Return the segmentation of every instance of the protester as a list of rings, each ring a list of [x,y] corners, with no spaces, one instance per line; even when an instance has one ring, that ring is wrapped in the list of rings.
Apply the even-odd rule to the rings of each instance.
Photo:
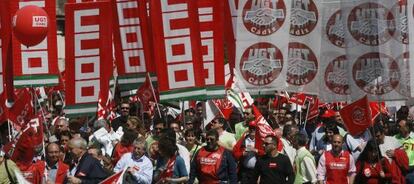
[[[111,125],[114,131],[117,131],[120,126],[125,126],[125,124],[127,121],[130,111],[130,105],[129,101],[124,101],[120,104],[119,109],[120,107],[120,116],[112,120]]]
[[[356,163],[356,174],[355,183],[377,184],[382,183],[391,183],[392,178],[390,170],[390,165],[387,159],[386,159],[380,155],[380,151],[377,143],[373,140],[369,140],[367,143],[365,148],[358,159]]]
[[[319,163],[317,169],[317,177],[320,184],[326,183],[327,184],[353,184],[354,182],[356,169],[355,168],[355,163],[352,157],[348,151],[342,149],[343,143],[343,137],[338,134],[334,134],[332,141],[332,149],[329,151],[325,151],[319,159]]]
[[[258,159],[255,166],[254,181],[258,181],[259,176],[260,178],[260,183],[263,184],[271,183],[288,184],[293,184],[295,177],[293,168],[288,157],[284,155],[279,153],[277,149],[278,142],[278,138],[269,134],[262,143],[265,148],[266,155]]]
[[[187,149],[189,151],[191,160],[196,152],[200,149],[201,149],[202,145],[199,144],[198,137],[200,136],[197,136],[195,130],[193,129],[187,129],[184,133],[185,141],[185,145],[184,145]]]
[[[40,168],[41,173],[45,173],[42,180],[43,182],[48,184],[57,183],[63,183],[67,176],[69,172],[69,166],[64,163],[60,160],[60,146],[54,143],[51,143],[46,146],[46,161],[39,161],[36,163],[41,169]]]
[[[283,146],[282,154],[288,156],[292,166],[294,165],[294,161],[296,156],[296,150],[293,145],[292,143],[294,140],[295,135],[299,132],[299,131],[296,125],[295,125],[288,124],[283,127],[283,131],[282,138],[280,139]]]
[[[197,152],[191,164],[191,169],[189,181],[188,183],[191,184],[195,182],[193,181],[197,178],[200,183],[207,183],[205,184],[213,183],[226,182],[232,184],[236,184],[237,180],[236,163],[230,151],[227,150],[218,144],[219,135],[217,131],[213,129],[207,132],[206,137],[206,145]]]
[[[240,139],[239,139],[234,147],[233,152],[235,159],[238,163],[239,168],[238,177],[241,183],[243,184],[247,184],[256,182],[255,178],[254,177],[254,169],[257,159],[259,155],[259,150],[255,148],[256,144],[255,142],[256,124],[254,121],[250,121],[248,131],[244,133]],[[261,156],[265,153],[260,153]]]
[[[123,170],[123,169],[127,169],[127,172],[131,175],[130,179],[126,179],[127,182],[134,183],[151,184],[152,180],[153,172],[153,166],[151,160],[146,156],[145,155],[146,150],[145,145],[145,141],[142,139],[135,139],[133,142],[133,151],[128,153],[125,153],[121,158],[116,164],[114,168],[114,172],[119,172]]]
[[[4,151],[2,149],[0,152],[0,183],[8,184],[9,183],[17,183],[16,173],[17,174],[21,174],[19,168],[15,163],[6,156]]]
[[[296,171],[295,182],[293,183],[297,184],[310,183],[315,184],[317,181],[316,173],[317,173],[315,160],[313,156],[306,147],[308,142],[308,138],[305,134],[299,133],[295,135],[293,143],[294,146],[297,150],[295,160],[295,167]]]
[[[87,151],[87,143],[84,139],[79,137],[75,137],[70,140],[68,144],[69,150],[76,162],[71,167],[70,173],[67,177],[67,182],[74,184],[87,183],[85,182],[93,183],[97,183],[101,181],[107,177],[107,174],[98,160],[90,155]]]
[[[184,160],[178,152],[178,148],[174,139],[171,139],[166,136],[162,136],[159,141],[159,150],[160,156],[158,160],[157,159],[157,164],[156,168],[154,172],[154,177],[156,182],[165,183],[182,183],[188,181],[188,172]]]
[[[234,136],[234,134],[230,133],[225,130],[225,127],[227,127],[226,123],[228,121],[221,117],[219,117],[214,119],[213,119],[211,123],[212,125],[212,129],[215,129],[219,134],[219,140],[218,144],[228,150],[231,151],[233,150],[233,146],[236,144],[236,140]]]

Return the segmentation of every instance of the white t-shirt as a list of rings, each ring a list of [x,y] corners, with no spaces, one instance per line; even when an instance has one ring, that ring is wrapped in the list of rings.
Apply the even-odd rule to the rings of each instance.
[[[387,158],[391,163],[392,159],[387,156],[386,153],[387,150],[394,150],[402,146],[400,142],[395,138],[390,136],[385,136],[384,139],[384,143],[379,145],[380,150],[383,157]]]

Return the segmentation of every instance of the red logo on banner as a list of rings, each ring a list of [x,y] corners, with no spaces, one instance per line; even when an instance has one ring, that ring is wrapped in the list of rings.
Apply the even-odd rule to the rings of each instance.
[[[387,17],[391,17],[391,16],[395,17],[395,29],[394,38],[404,44],[408,44],[409,42],[408,33],[409,35],[408,28],[409,30],[408,25],[407,6],[407,0],[399,0],[392,8],[389,16]]]
[[[395,88],[398,93],[406,97],[411,97],[410,78],[410,74],[409,70],[410,66],[409,61],[409,52],[405,52],[405,53],[399,56],[396,60],[397,64],[398,62],[398,67],[401,68],[400,75],[401,77],[398,84],[396,88]]]
[[[245,5],[243,9],[243,13],[242,15],[244,24],[247,30],[252,33],[259,36],[266,36],[272,34],[280,29],[285,21],[286,13],[286,8],[285,4],[283,0],[248,0]]]
[[[366,110],[359,106],[357,106],[353,109],[352,114],[352,118],[355,123],[355,124],[362,125],[364,124],[367,119],[365,112]]]
[[[350,94],[349,83],[348,85],[347,68],[347,59],[345,55],[343,55],[336,58],[329,63],[325,71],[324,79],[326,85],[333,93],[342,95],[346,95]]]
[[[398,65],[391,57],[381,53],[376,52],[372,52],[361,56],[357,59],[353,66],[352,74],[354,80],[360,89],[370,94],[380,95],[385,94],[391,91],[398,85],[400,78],[400,73]]]
[[[307,34],[313,31],[317,24],[319,15],[318,14],[318,10],[313,0],[292,0],[291,17],[291,21],[290,34],[296,36],[302,36]]]
[[[299,86],[307,84],[311,82],[315,77],[318,70],[318,62],[316,56],[310,48],[304,44],[296,42],[291,42],[293,43],[289,43],[289,61],[287,73],[287,82],[290,84]]]
[[[251,46],[245,50],[242,56],[240,63],[240,71],[244,79],[248,82],[253,85],[266,85],[270,83],[277,78],[280,74],[282,70],[283,66],[283,56],[279,49],[274,45],[270,43],[263,42],[261,43],[257,43]]]
[[[363,44],[370,46],[377,46],[382,44],[386,42],[390,39],[395,28],[394,27],[395,24],[393,15],[388,13],[388,9],[386,9],[383,5],[375,3],[363,3],[353,8],[349,15],[348,20],[348,28],[350,32],[354,39]]]

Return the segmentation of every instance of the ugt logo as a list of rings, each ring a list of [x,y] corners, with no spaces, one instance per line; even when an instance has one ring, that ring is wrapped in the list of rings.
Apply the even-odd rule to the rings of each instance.
[[[315,28],[318,21],[318,11],[316,6],[313,0],[292,0],[292,6],[291,19],[290,34],[296,36],[302,36],[307,34],[311,32]]]
[[[264,42],[260,43],[257,43],[247,48],[244,52],[241,59],[240,64],[240,71],[244,79],[251,84],[257,86],[270,84],[274,80],[279,76],[282,70],[283,66],[283,56],[279,48],[270,43]]]
[[[283,0],[248,0],[245,5],[243,9],[242,18],[243,16],[243,22],[247,30],[252,33],[259,36],[266,36],[272,34],[281,28],[285,20],[286,12],[286,8],[285,4]]]

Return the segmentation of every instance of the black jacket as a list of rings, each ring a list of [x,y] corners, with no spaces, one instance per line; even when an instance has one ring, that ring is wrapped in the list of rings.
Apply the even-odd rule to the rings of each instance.
[[[80,160],[76,167],[75,177],[81,179],[82,183],[83,184],[96,184],[103,180],[107,177],[109,176],[105,171],[100,162],[89,154],[85,153]],[[73,169],[72,167],[71,170]]]

